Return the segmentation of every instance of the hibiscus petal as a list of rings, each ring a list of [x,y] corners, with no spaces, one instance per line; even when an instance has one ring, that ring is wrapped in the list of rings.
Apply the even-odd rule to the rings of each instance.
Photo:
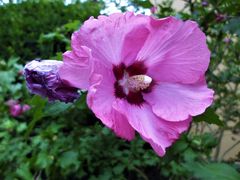
[[[166,152],[166,148],[172,145],[176,140],[177,139],[171,139],[168,141],[172,143],[169,146],[163,147],[159,144],[155,142],[150,138],[145,138],[147,137],[142,136],[143,139],[148,142],[157,154],[162,157],[163,156],[164,156]],[[186,131],[189,127],[190,123],[192,120],[192,118],[190,117],[184,121],[178,122],[171,122],[171,124],[169,124],[170,127],[176,130],[179,134],[178,139],[180,135],[180,134]]]
[[[158,116],[169,121],[181,121],[186,119],[190,116],[195,116],[200,114],[204,112],[207,107],[210,106],[213,100],[213,90],[207,88],[205,84],[188,85],[178,84],[164,83],[160,83],[154,87],[150,93],[144,94],[144,98],[152,107],[153,112]]]
[[[146,25],[149,20],[149,17],[140,15],[135,16],[132,12],[128,12],[124,14],[120,13],[116,13],[109,16],[99,16],[98,19],[91,18],[85,22],[79,31],[75,32],[72,41],[72,48],[77,51],[77,50],[80,45],[84,45],[92,49],[93,56],[96,60],[100,61],[106,65],[110,67],[114,64],[114,65],[118,65],[122,62],[126,61],[127,64],[135,60],[138,52],[143,45],[149,33],[149,31]]]
[[[151,32],[143,47],[139,53],[137,59],[143,60],[148,69],[148,75],[156,81],[165,82],[192,83],[197,81],[199,77],[203,75],[207,69],[210,59],[210,52],[208,49],[206,42],[206,38],[204,34],[200,29],[196,23],[192,21],[188,21],[184,22],[172,17],[167,18],[159,20],[152,18],[151,27]]]
[[[172,122],[166,121],[158,117],[152,112],[151,107],[147,104],[146,103],[141,105],[142,106],[131,105],[125,101],[121,100],[119,100],[114,103],[114,108],[123,114],[127,117],[130,124],[136,131],[138,131],[145,141],[149,142],[153,148],[159,156],[163,156],[165,154],[166,148],[170,146],[175,140],[179,138],[180,134],[182,132],[187,130],[191,121],[191,118],[186,119],[185,121],[177,122]]]
[[[113,109],[112,108],[112,112],[110,116],[112,117],[113,125],[113,127],[112,128],[116,135],[124,139],[126,139],[130,141],[131,140],[135,137],[135,131],[130,124],[129,124],[127,119],[126,116],[125,116],[117,111]]]
[[[88,105],[94,113],[106,126],[110,128],[120,137],[128,140],[132,140],[133,139],[135,135],[135,131],[134,130],[129,124],[125,116],[111,107],[115,99],[114,93],[114,89],[113,85],[115,80],[113,75],[112,72],[102,67],[102,71],[100,66],[98,66],[98,71],[101,71],[101,75],[96,75],[96,76],[91,78],[91,82],[93,85],[89,88],[87,97],[87,101]]]
[[[75,51],[68,51],[63,54],[63,57],[64,63],[61,67],[59,71],[60,78],[66,83],[73,87],[79,88],[82,89],[87,89],[89,86],[89,79],[92,72],[92,69],[91,52],[89,48],[82,46],[78,49],[78,54],[75,53]]]
[[[139,25],[129,31],[127,35],[125,36],[122,48],[121,59],[127,66],[131,64],[136,60],[138,52],[139,52],[148,36],[149,32],[149,30],[143,25]]]

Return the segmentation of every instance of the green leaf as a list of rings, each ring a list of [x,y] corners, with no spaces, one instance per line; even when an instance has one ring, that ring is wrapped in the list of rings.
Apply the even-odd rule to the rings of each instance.
[[[215,147],[218,143],[218,142],[215,136],[214,137],[212,133],[205,133],[201,136],[202,140],[202,145],[205,149]]]
[[[192,162],[197,158],[198,154],[190,148],[188,148],[185,152],[184,150],[183,156],[185,161],[188,162]]]
[[[4,119],[4,120],[1,126],[5,129],[9,130],[14,128],[16,126],[16,122],[12,120],[8,119]]]
[[[30,104],[34,107],[32,108],[33,114],[33,118],[34,120],[38,120],[42,118],[43,116],[43,110],[45,106],[46,102],[46,100],[41,97],[37,95],[36,95],[31,99],[31,103]]]
[[[44,116],[54,116],[58,115],[63,112],[67,110],[72,104],[68,103],[68,104],[61,102],[54,102],[56,103],[51,103],[47,104],[47,105],[44,111]]]
[[[212,108],[208,108],[204,113],[198,116],[194,117],[194,121],[199,122],[200,122],[204,121],[210,124],[214,124],[219,126],[223,126],[224,125],[222,121],[219,118],[219,117]]]
[[[49,167],[53,161],[53,158],[45,152],[40,152],[42,153],[39,153],[37,157],[36,164],[38,167],[43,168]]]
[[[122,174],[125,168],[125,166],[124,166],[120,164],[118,165],[113,168],[113,172],[116,174]]]
[[[225,25],[223,29],[225,32],[228,31],[231,33],[236,34],[240,36],[240,28],[239,24],[240,20],[240,17],[235,17],[231,19],[228,24]]]
[[[0,76],[1,78],[0,85],[4,86],[9,85],[15,80],[15,76],[14,72],[10,71],[0,71]]]
[[[26,123],[21,123],[17,126],[17,130],[16,128],[17,132],[19,132],[20,133],[27,129],[27,127]]]
[[[139,0],[141,1],[137,0],[132,0],[132,3],[138,7],[139,6],[143,7],[144,8],[151,8],[153,6],[150,2],[149,0]]]
[[[64,25],[64,26],[68,32],[74,31],[75,30],[79,28],[80,26],[80,21],[79,20],[75,20],[73,21],[68,23]]]
[[[189,163],[185,163],[184,165],[187,169],[193,173],[194,177],[199,178],[203,180],[238,180],[240,179],[240,175],[234,168],[227,164],[221,163],[202,164],[197,162],[193,162]]]
[[[33,111],[33,118],[31,122],[29,123],[28,128],[24,136],[25,136],[26,139],[30,134],[38,121],[43,117],[43,110],[45,106],[46,102],[47,101],[43,99],[39,96],[35,95],[31,100],[31,102],[30,103],[33,108],[30,110]]]
[[[173,146],[172,149],[175,153],[179,153],[183,151],[188,147],[188,143],[187,142],[183,140],[181,140],[177,141]]]
[[[25,180],[30,180],[34,179],[30,171],[29,167],[29,163],[25,164],[23,164],[16,170],[16,174],[21,178]]]
[[[78,161],[78,153],[73,151],[66,151],[68,152],[64,152],[60,158],[59,161],[61,167],[64,168],[65,168],[72,165],[78,166],[79,162]]]
[[[19,60],[19,57],[13,57],[9,58],[9,59],[7,63],[7,66],[10,68],[15,66],[13,65],[16,65]]]

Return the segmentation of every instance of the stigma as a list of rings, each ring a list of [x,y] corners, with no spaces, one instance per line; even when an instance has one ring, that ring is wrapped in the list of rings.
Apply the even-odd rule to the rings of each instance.
[[[146,75],[142,75],[144,74],[129,76],[129,75],[126,71],[122,79],[118,81],[118,83],[122,88],[125,94],[128,95],[130,91],[131,92],[139,92],[144,90],[148,88],[152,82],[152,78]]]

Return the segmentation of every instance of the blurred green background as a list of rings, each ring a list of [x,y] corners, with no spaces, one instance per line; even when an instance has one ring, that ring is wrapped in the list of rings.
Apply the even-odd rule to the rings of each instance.
[[[42,0],[10,1],[0,0],[0,137],[0,179],[13,180],[17,179],[30,180],[89,179],[93,180],[124,179],[164,180],[169,179],[240,180],[240,86],[240,0],[155,0],[149,1],[145,0],[115,1],[108,0],[104,1],[93,0],[85,1]],[[183,20],[190,19],[197,21],[202,29],[206,34],[209,47],[211,51],[211,62],[207,75],[208,86],[215,90],[215,100],[213,106],[202,115],[194,118],[190,131],[184,134],[168,151],[165,157],[161,158],[154,153],[150,146],[137,136],[131,143],[117,137],[98,120],[88,108],[85,102],[86,94],[82,94],[81,98],[73,104],[67,104],[58,102],[48,103],[46,99],[36,96],[30,95],[26,89],[22,71],[23,65],[34,58],[62,60],[62,53],[70,48],[70,39],[72,32],[78,29],[85,20],[92,16],[96,17],[100,14],[109,14],[117,10],[123,12],[129,10],[158,17],[175,16]],[[12,109],[8,100],[15,100],[19,108],[26,104],[32,108],[25,112]]]

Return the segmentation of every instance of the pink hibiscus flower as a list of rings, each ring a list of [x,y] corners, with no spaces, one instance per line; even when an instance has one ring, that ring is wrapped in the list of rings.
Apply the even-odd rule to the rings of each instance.
[[[161,19],[143,15],[135,15],[132,13],[128,12],[124,14],[119,13],[108,16],[99,16],[98,19],[91,18],[85,22],[81,28],[73,34],[71,43],[72,51],[67,51],[63,56],[64,60],[64,64],[60,69],[59,73],[62,80],[74,87],[88,90],[87,99],[88,105],[99,119],[108,127],[112,129],[117,135],[125,139],[132,140],[135,135],[136,130],[144,140],[148,142],[159,156],[163,156],[167,148],[179,137],[181,133],[187,130],[191,121],[191,117],[203,113],[208,106],[210,106],[213,100],[213,91],[207,88],[204,77],[204,75],[209,65],[210,55],[206,42],[206,37],[195,22],[191,21],[184,22],[173,17]]]

